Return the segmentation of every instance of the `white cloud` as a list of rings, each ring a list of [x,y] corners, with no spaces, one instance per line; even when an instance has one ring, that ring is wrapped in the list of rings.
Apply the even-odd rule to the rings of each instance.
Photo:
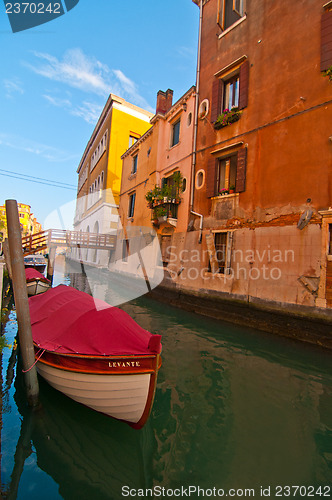
[[[103,108],[104,107],[95,103],[84,101],[81,106],[78,106],[70,111],[71,114],[82,118],[86,121],[91,124],[96,124],[99,118]]]
[[[65,162],[73,160],[77,160],[78,155],[72,155],[65,151],[55,148],[51,146],[36,142],[29,139],[11,134],[0,133],[0,145],[39,156],[51,162]]]
[[[52,105],[66,109],[71,115],[79,117],[84,119],[87,123],[91,124],[95,124],[98,120],[104,106],[93,102],[85,101],[81,104],[76,106],[75,107],[69,99],[64,99],[46,94],[42,96]]]
[[[71,107],[71,101],[67,99],[63,99],[44,94],[43,97],[51,104],[57,107]]]
[[[11,79],[4,79],[3,82],[4,87],[6,91],[6,97],[13,97],[13,94],[24,94],[24,90],[21,82],[18,78],[15,78]]]
[[[73,88],[79,89],[85,92],[95,94],[101,96],[105,99],[111,92],[124,98],[132,103],[147,109],[151,109],[146,101],[139,93],[138,86],[119,69],[112,70],[105,64],[93,57],[87,56],[80,48],[72,49],[66,51],[61,59],[47,53],[34,52],[34,55],[37,60],[34,64],[26,62],[22,63],[35,73],[56,82],[60,82]],[[82,105],[77,107],[75,114],[79,116],[81,108],[85,109],[87,105],[85,101]],[[53,105],[65,107],[63,102],[54,100]],[[47,100],[55,99],[49,96]],[[92,103],[87,104],[91,109]]]
[[[25,64],[34,72],[51,80],[61,82],[75,88],[105,96],[109,94],[111,89],[107,79],[108,68],[100,62],[94,58],[90,58],[83,53],[80,49],[71,49],[65,52],[62,61],[49,54],[34,51],[34,55],[42,62],[39,65]]]
[[[144,98],[139,94],[136,84],[125,75],[121,70],[117,69],[118,70],[112,70],[117,79],[125,95],[127,95],[129,100],[132,100],[136,104],[144,108],[151,110],[150,106],[148,104]]]

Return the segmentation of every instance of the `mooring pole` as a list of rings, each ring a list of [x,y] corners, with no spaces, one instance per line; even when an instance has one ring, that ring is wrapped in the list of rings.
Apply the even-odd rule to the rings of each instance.
[[[48,257],[47,274],[47,279],[51,281],[51,283],[53,283],[53,279],[55,262],[56,250],[56,246],[50,246],[49,251]]]
[[[9,249],[9,245],[7,237],[3,243],[3,251],[5,259],[6,265],[7,270],[10,278],[12,281],[12,272],[10,258]]]
[[[0,261],[0,313],[1,315],[2,305],[2,300],[3,282],[3,275],[4,261]]]
[[[25,271],[22,244],[21,231],[16,200],[6,200],[6,210],[9,246],[10,259],[12,270],[12,278],[15,304],[17,316],[20,350],[22,358],[27,394],[28,404],[35,407],[38,403],[39,389],[36,367],[34,365],[35,361],[35,357],[32,336],[29,307]]]

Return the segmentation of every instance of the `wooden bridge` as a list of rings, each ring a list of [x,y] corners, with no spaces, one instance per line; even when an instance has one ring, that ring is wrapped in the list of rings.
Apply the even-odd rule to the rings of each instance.
[[[95,233],[76,231],[71,231],[52,229],[51,230],[45,231],[27,236],[22,238],[23,251],[24,255],[39,253],[44,250],[60,246],[92,249],[113,250],[115,247],[116,235]]]

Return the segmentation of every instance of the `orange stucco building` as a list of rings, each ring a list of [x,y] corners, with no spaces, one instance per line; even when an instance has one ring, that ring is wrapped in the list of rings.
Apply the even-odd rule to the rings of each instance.
[[[192,152],[195,108],[195,87],[191,87],[174,105],[172,101],[173,93],[169,88],[166,92],[159,91],[157,97],[156,112],[151,121],[152,127],[126,151],[122,157],[123,161],[123,170],[119,210],[122,228],[141,226],[153,227],[157,233],[161,245],[163,262],[167,264],[170,258],[171,245],[173,234],[183,234],[187,229],[191,187]],[[146,197],[148,193],[152,194],[150,202]]]
[[[286,0],[193,0],[200,8],[200,35],[197,91],[198,95],[198,115],[197,140],[194,144],[193,200],[189,208],[194,231],[173,235],[172,243],[177,254],[168,267],[178,290],[191,290],[195,293],[210,292],[245,303],[292,305],[326,308],[332,306],[332,128],[332,83],[322,72],[332,66],[332,2],[306,0],[291,3]]]

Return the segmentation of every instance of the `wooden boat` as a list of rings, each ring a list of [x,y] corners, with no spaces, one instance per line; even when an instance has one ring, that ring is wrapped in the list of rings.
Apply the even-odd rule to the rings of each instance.
[[[35,269],[41,273],[43,273],[45,270],[47,262],[44,256],[40,254],[32,254],[24,257],[24,264],[26,269],[31,268]]]
[[[31,268],[25,269],[28,295],[30,296],[39,294],[47,291],[51,286],[51,282],[35,269]]]
[[[141,428],[147,420],[152,407],[156,386],[157,374],[161,364],[161,336],[152,334],[142,328],[126,313],[86,294],[64,285],[60,285],[41,295],[29,298],[31,324],[38,372],[48,383],[74,400],[102,413],[126,422],[136,428]]]

